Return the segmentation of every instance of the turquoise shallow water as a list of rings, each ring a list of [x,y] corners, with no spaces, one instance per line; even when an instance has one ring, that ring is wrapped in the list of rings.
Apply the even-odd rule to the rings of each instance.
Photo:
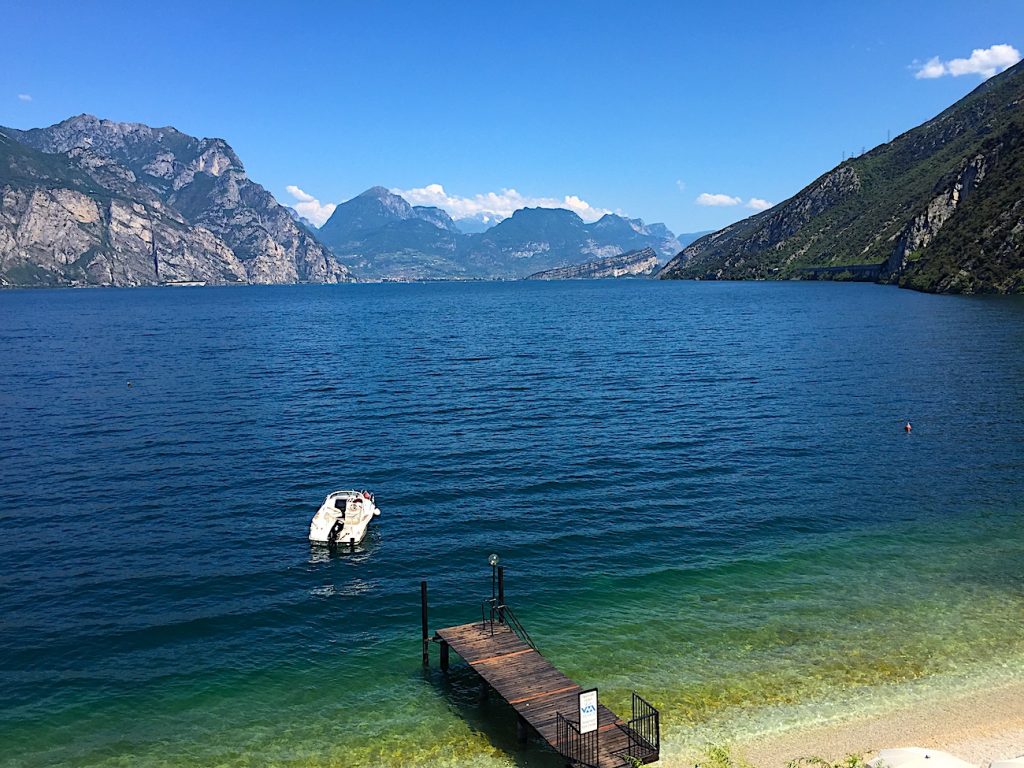
[[[458,669],[447,680],[419,669],[418,580],[430,579],[433,626],[472,620],[490,589],[486,555],[497,550],[508,568],[508,597],[542,649],[570,674],[623,710],[634,687],[662,708],[669,750],[831,710],[875,706],[880,696],[978,679],[1019,679],[1024,652],[1024,539],[1024,303],[1018,299],[934,297],[870,285],[657,283],[615,282],[0,292],[0,435],[4,454],[0,509],[0,765],[557,765],[549,752],[516,746],[513,720],[497,701],[479,708],[472,676]],[[328,490],[351,485],[373,488],[383,512],[366,544],[352,556],[312,552],[304,540],[309,519]]]

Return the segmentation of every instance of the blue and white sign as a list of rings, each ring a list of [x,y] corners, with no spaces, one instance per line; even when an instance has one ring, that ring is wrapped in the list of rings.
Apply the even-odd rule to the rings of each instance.
[[[598,689],[594,689],[579,693],[580,733],[585,734],[597,730],[598,726]]]

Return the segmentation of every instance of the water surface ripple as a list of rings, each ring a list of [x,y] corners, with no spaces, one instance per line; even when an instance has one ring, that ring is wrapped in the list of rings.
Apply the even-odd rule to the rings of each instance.
[[[515,743],[514,722],[497,702],[479,708],[471,674],[422,675],[418,661],[418,580],[430,579],[434,626],[471,620],[490,589],[486,555],[497,550],[508,567],[508,598],[548,656],[623,710],[634,687],[663,708],[669,751],[844,702],[850,708],[916,682],[1018,674],[1024,654],[1024,541],[1024,302],[1014,298],[935,297],[871,285],[596,282],[0,292],[0,444],[3,448],[0,531],[0,765],[505,765],[557,765],[549,753]],[[308,548],[307,521],[327,491],[351,485],[374,489],[384,513],[356,553],[332,556]]]

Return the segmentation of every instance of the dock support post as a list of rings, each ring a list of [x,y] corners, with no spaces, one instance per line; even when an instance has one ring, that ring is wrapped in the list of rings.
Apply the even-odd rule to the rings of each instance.
[[[516,717],[517,719],[517,725],[516,729],[517,733],[517,738],[520,743],[525,743],[528,739],[528,723],[522,715],[517,713]]]
[[[428,602],[427,583],[424,579],[420,584],[421,588],[421,614],[422,636],[422,663],[424,667],[429,666],[429,647],[428,614]]]
[[[350,538],[349,547],[350,553],[354,552],[355,542],[354,536],[353,538]]]
[[[447,672],[449,668],[449,644],[445,641],[441,641],[440,648],[440,667],[443,672]]]
[[[497,571],[498,595],[498,604],[499,608],[498,613],[498,618],[499,624],[504,624],[504,607],[505,603],[504,590],[504,566],[498,566]]]

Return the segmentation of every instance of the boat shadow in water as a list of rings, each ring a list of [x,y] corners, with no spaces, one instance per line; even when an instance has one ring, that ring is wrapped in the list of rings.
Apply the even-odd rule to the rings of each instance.
[[[513,764],[522,768],[565,768],[566,759],[549,748],[532,731],[525,742],[518,740],[516,724],[516,711],[486,684],[481,677],[452,652],[452,665],[447,673],[434,668],[421,668],[420,674],[424,682],[430,684],[447,703],[453,714],[465,721],[472,731],[485,737],[493,747],[508,756]]]

